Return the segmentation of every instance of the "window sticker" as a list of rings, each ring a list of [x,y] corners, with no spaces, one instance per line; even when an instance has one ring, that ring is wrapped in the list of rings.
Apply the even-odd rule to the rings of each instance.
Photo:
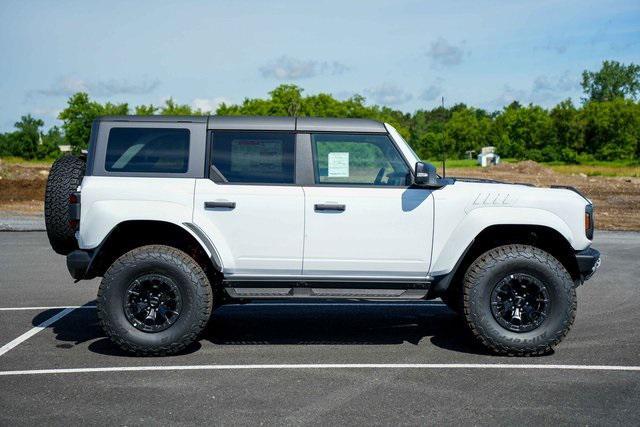
[[[349,152],[332,152],[328,154],[328,177],[349,177]]]

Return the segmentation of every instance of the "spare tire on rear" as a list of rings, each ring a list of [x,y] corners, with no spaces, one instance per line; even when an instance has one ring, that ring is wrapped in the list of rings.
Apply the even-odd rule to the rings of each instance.
[[[64,256],[78,248],[74,227],[70,225],[69,197],[80,185],[86,169],[86,164],[84,160],[76,156],[66,155],[55,161],[51,168],[46,187],[44,210],[46,228],[49,241],[54,251]]]

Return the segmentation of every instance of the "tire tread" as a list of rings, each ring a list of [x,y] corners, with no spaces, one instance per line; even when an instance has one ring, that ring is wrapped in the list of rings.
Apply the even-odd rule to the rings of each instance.
[[[172,247],[161,245],[149,245],[134,249],[117,259],[109,268],[105,274],[98,290],[98,319],[104,331],[121,349],[139,356],[163,356],[182,351],[196,340],[205,328],[211,315],[213,304],[213,292],[206,274],[197,262],[184,252]],[[105,296],[117,277],[123,270],[134,267],[138,263],[151,259],[176,265],[189,277],[195,291],[194,302],[196,306],[195,320],[190,326],[188,331],[177,340],[163,345],[140,345],[127,340],[119,333],[118,329],[112,322],[105,309]]]
[[[463,286],[463,309],[466,323],[474,338],[493,353],[511,356],[534,356],[547,354],[566,336],[574,322],[577,305],[575,288],[568,272],[558,260],[550,254],[536,247],[522,244],[512,244],[495,248],[484,253],[472,263],[465,275]],[[563,314],[563,320],[559,328],[551,333],[550,337],[544,340],[528,340],[520,339],[517,347],[509,345],[497,339],[483,327],[482,322],[477,321],[471,307],[477,299],[475,293],[480,291],[474,286],[478,281],[500,262],[524,258],[545,265],[559,280],[563,287],[562,291],[566,293],[570,303]]]

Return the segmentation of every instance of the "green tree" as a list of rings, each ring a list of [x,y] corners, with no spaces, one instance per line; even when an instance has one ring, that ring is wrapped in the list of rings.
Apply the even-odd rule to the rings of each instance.
[[[87,93],[80,92],[75,94],[70,97],[67,103],[67,107],[59,114],[58,118],[64,122],[62,126],[65,136],[65,142],[71,146],[74,153],[79,154],[81,150],[86,148],[89,140],[92,122],[101,112],[101,106],[96,102],[90,101],[89,97]]]
[[[576,162],[577,154],[584,152],[584,124],[579,110],[575,107],[569,98],[556,105],[550,112],[550,116],[555,136],[555,140],[558,146],[559,158],[553,160],[561,160],[567,162]]]
[[[92,123],[97,117],[105,115],[124,115],[128,114],[129,108],[127,103],[117,104],[108,103],[102,105],[95,101],[91,101],[87,93],[80,92],[71,96],[67,103],[67,107],[59,114],[58,118],[63,121],[62,127],[64,131],[65,142],[71,146],[74,153],[78,154],[87,147],[90,136]]]
[[[196,114],[189,105],[185,104],[180,104],[176,102],[173,98],[170,98],[165,101],[165,105],[159,109],[161,115],[172,115],[176,116],[185,115],[191,115]]]
[[[591,101],[610,101],[619,98],[624,98],[628,97],[636,99],[640,90],[640,66],[632,63],[628,65],[615,61],[604,61],[600,70],[596,72],[592,72],[587,70],[583,71],[581,84],[586,96],[586,100]]]
[[[450,119],[446,122],[445,127],[447,157],[456,158],[465,158],[467,151],[472,151],[479,152],[483,146],[488,145],[488,137],[491,124],[491,120],[483,114],[478,114],[475,109],[464,106],[454,111]]]
[[[147,104],[149,105],[140,105],[135,107],[134,114],[138,115],[147,116],[156,114],[156,113],[159,109],[160,108],[151,104]]]
[[[14,132],[12,136],[13,142],[13,155],[22,157],[26,159],[33,159],[37,157],[38,146],[41,141],[40,128],[45,124],[42,120],[34,118],[31,115],[21,116],[21,120],[15,123],[16,132]]]
[[[540,161],[554,160],[559,155],[556,143],[551,119],[547,111],[539,106],[531,105],[524,107],[517,103],[513,103],[507,107],[495,118],[494,127],[491,132],[493,143],[501,156]]]
[[[61,131],[57,126],[52,126],[47,133],[41,135],[41,142],[37,150],[36,157],[39,159],[54,159],[60,156],[61,153],[59,147],[60,145],[64,144],[64,137]]]
[[[606,160],[612,160],[640,158],[640,105],[630,100],[617,99],[607,102],[590,102],[583,108],[582,112],[585,128],[585,151],[599,159]]]

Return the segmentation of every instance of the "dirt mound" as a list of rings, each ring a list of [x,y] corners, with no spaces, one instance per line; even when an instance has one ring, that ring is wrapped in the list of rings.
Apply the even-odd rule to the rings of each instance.
[[[46,179],[2,179],[0,182],[0,202],[33,201],[40,201],[44,200],[44,195],[46,183]]]
[[[49,171],[49,165],[45,164],[15,164],[0,160],[0,202],[3,204],[15,202],[32,201],[38,202],[44,200],[44,192]]]
[[[46,180],[51,166],[45,163],[41,164],[19,164],[9,163],[0,159],[0,180],[10,179],[11,180]]]
[[[553,170],[538,163],[534,161],[528,160],[515,163],[501,163],[495,166],[496,172],[518,173],[526,175],[554,175],[555,173]]]

